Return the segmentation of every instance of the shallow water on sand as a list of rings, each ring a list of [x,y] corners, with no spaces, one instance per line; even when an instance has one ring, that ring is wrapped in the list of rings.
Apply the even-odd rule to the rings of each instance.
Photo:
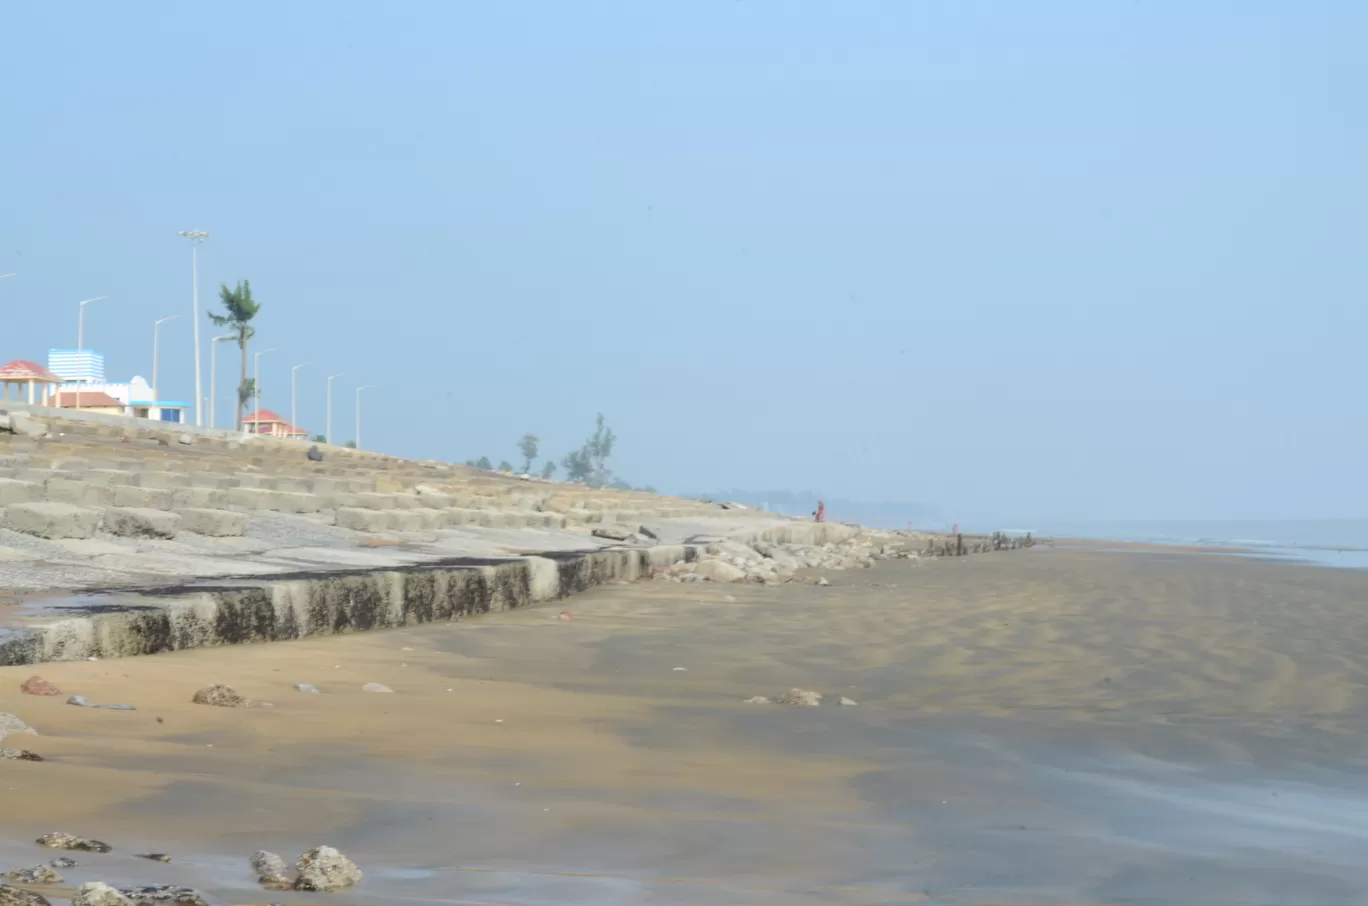
[[[292,855],[324,841],[340,847],[367,869],[366,883],[328,903],[639,904],[909,903],[986,904],[1335,904],[1368,900],[1368,784],[1364,784],[1368,694],[1368,575],[1182,553],[1115,554],[1040,549],[831,575],[832,588],[613,586],[567,602],[574,620],[548,619],[557,607],[416,630],[95,664],[45,665],[42,673],[67,688],[140,704],[136,714],[96,713],[0,693],[0,710],[16,711],[45,731],[32,745],[53,759],[42,765],[0,763],[4,867],[33,864],[45,855],[26,841],[53,828],[102,836],[125,852],[162,848],[177,855],[174,866],[147,865],[120,855],[84,857],[68,878],[194,883],[223,903],[265,902],[246,872],[246,856],[262,847]],[[190,691],[223,680],[278,707],[244,712],[187,705]],[[740,704],[796,685],[824,692],[821,709]],[[367,680],[393,685],[393,697],[358,692]],[[318,682],[324,696],[290,693],[296,681]],[[0,671],[0,688],[11,689],[30,671]],[[272,902],[317,902],[302,894],[269,894]]]

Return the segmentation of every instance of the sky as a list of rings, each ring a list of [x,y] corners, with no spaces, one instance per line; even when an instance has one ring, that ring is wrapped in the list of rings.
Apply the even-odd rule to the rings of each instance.
[[[854,500],[926,502],[964,523],[977,520],[1322,518],[1368,516],[1363,395],[1368,332],[1367,5],[1350,2],[754,2],[297,2],[11,4],[0,39],[0,274],[0,357],[45,360],[48,348],[75,346],[78,299],[109,295],[86,309],[88,346],[104,351],[111,380],[151,374],[153,319],[181,315],[162,327],[162,396],[193,398],[190,250],[177,231],[202,228],[201,308],[216,305],[218,286],[248,278],[263,309],[257,320],[264,405],[288,416],[290,367],[299,362],[299,422],[323,431],[325,377],[336,372],[335,439],[353,436],[355,386],[366,383],[363,445],[414,457],[516,459],[516,439],[531,431],[556,458],[580,444],[601,411],[620,438],[612,463],[626,480],[675,492],[730,488],[803,488]],[[228,343],[219,348],[219,424],[229,417],[236,365]]]

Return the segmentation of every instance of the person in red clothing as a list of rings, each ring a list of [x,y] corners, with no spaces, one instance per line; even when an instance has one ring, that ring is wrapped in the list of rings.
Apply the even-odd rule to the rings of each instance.
[[[825,508],[823,500],[819,500],[818,503],[817,508],[814,514],[815,521],[820,523],[825,521]]]

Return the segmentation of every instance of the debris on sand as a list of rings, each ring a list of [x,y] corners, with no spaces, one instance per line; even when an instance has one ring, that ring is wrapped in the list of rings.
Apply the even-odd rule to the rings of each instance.
[[[48,865],[40,865],[29,868],[12,870],[4,873],[3,878],[8,881],[20,884],[38,885],[53,884],[60,884],[64,882],[63,876]]]
[[[50,901],[38,894],[16,887],[0,884],[0,906],[51,906]]]
[[[819,692],[794,688],[777,699],[779,704],[813,707],[819,707],[823,697]]]
[[[172,863],[172,857],[164,853],[138,853],[134,857],[167,864]]]
[[[372,682],[363,685],[362,690],[366,692],[377,693],[392,693],[393,689],[383,684]]]
[[[108,853],[112,851],[112,846],[103,842],[62,832],[52,832],[39,837],[36,842],[41,845],[60,850],[79,851],[99,853]]]
[[[8,735],[24,734],[29,735],[38,735],[38,731],[13,714],[0,712],[0,741]]]
[[[857,706],[858,702],[850,698],[846,697],[840,697],[838,704],[842,706]]]
[[[757,695],[743,701],[744,704],[761,705],[768,705],[773,703],[769,698]]]
[[[167,885],[157,885],[140,887],[122,888],[117,891],[138,906],[163,906],[210,906],[208,900],[196,890],[186,887]]]
[[[72,900],[72,906],[133,906],[132,901],[104,882],[95,881],[83,884],[77,891]]]
[[[20,693],[37,696],[57,696],[61,694],[61,690],[55,685],[39,676],[35,675],[24,681],[20,686]]]
[[[192,698],[192,703],[221,707],[241,707],[247,704],[247,699],[230,686],[223,684],[215,684],[203,688],[197,691]]]
[[[35,753],[28,750],[15,748],[0,748],[0,760],[11,760],[37,762],[45,761],[43,757]]]

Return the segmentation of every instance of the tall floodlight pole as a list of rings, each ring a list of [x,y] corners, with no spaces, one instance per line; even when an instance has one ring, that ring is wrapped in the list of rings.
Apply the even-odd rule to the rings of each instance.
[[[154,401],[160,402],[161,398],[159,391],[159,329],[161,324],[178,319],[180,316],[169,316],[154,321],[154,335],[153,366],[152,372],[153,378],[152,386]]]
[[[372,385],[363,385],[356,388],[355,423],[355,444],[358,451],[362,449],[361,442],[361,395],[363,390],[370,389]]]
[[[313,365],[310,361],[292,366],[291,371],[291,416],[290,423],[292,428],[297,428],[298,424],[296,417],[297,387],[297,373],[299,369]]]
[[[261,393],[259,373],[260,375],[260,357],[277,350],[273,348],[254,353],[254,375],[253,384],[256,424],[257,425],[256,432],[259,432],[260,428]]]
[[[107,298],[107,296],[102,296],[79,301],[78,313],[78,342],[77,347],[78,357],[84,349],[84,312],[85,306],[95,301],[99,301]],[[85,381],[78,381],[78,385],[76,399],[76,409],[80,411],[81,405],[81,385]]]
[[[327,400],[326,423],[326,433],[325,438],[327,443],[331,444],[335,443],[333,432],[333,423],[332,419],[333,407],[333,380],[338,377],[344,376],[342,372],[327,377]]]
[[[216,351],[218,342],[237,340],[236,335],[226,335],[212,338],[211,343],[211,362],[209,420],[209,425],[211,429],[216,427]]]
[[[197,249],[200,243],[209,237],[209,232],[196,230],[178,232],[178,235],[191,241],[192,249],[192,307],[195,381],[195,417],[197,427],[203,427],[202,412],[202,389],[200,341],[198,313],[198,292]]]

